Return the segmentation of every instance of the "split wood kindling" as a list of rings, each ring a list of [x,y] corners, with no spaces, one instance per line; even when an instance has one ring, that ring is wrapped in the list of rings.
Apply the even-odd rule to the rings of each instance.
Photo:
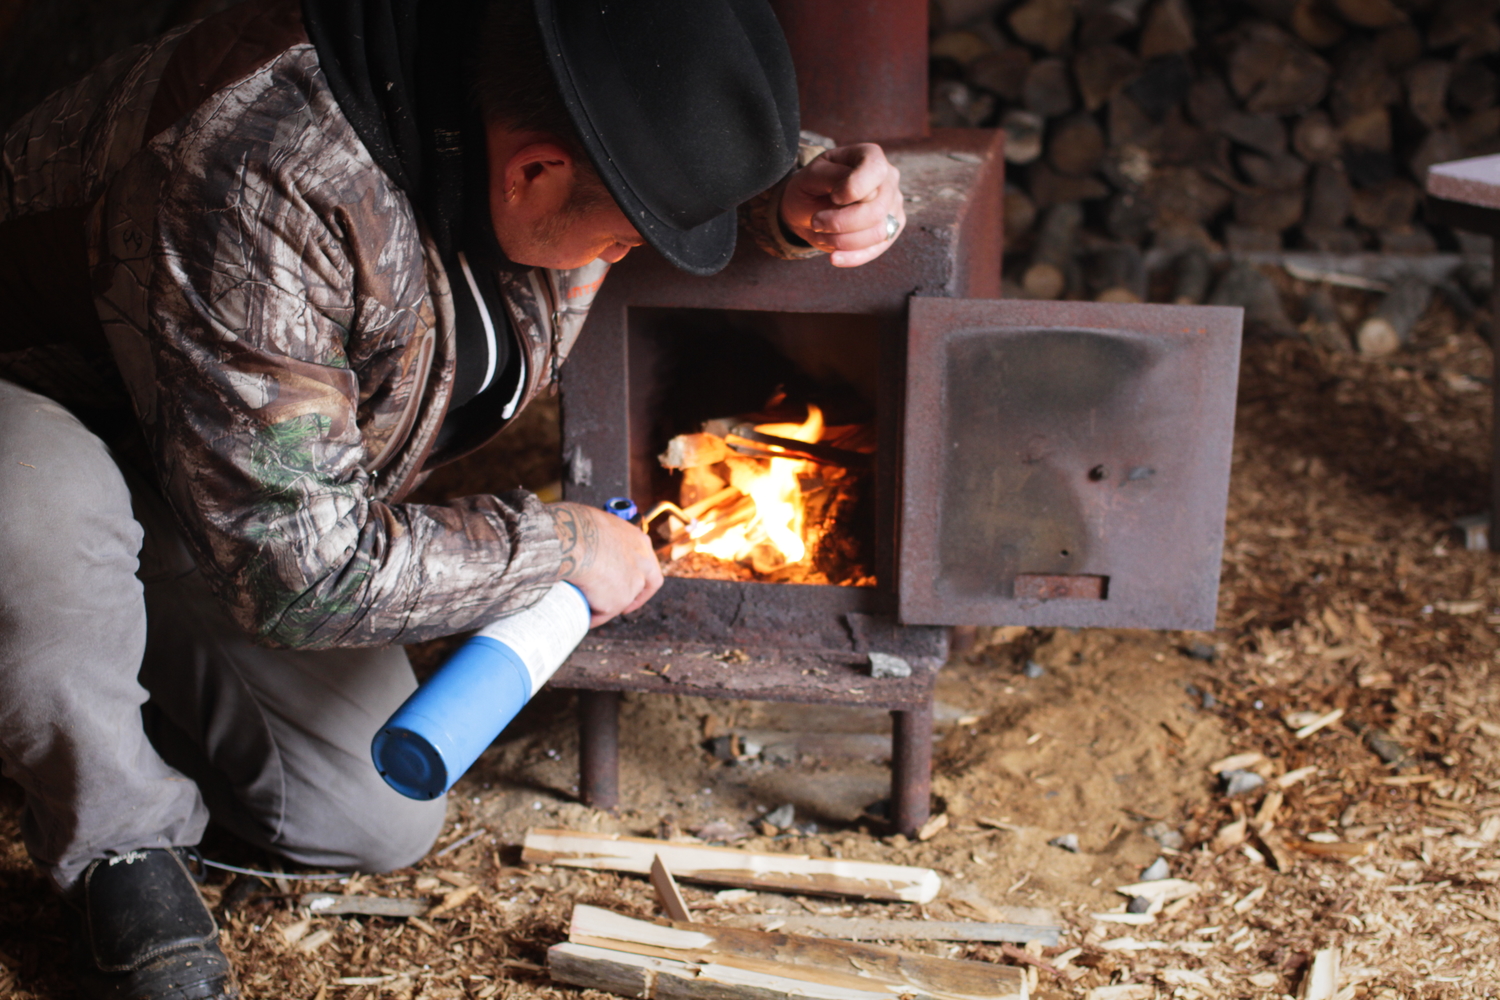
[[[1026,977],[1018,968],[903,953],[892,949],[834,940],[682,922],[662,923],[640,920],[581,904],[574,909],[568,942],[550,948],[547,965],[554,980],[633,997],[688,997],[709,1000],[775,1000],[782,997],[811,997],[841,1000],[1023,1000],[1027,996]]]
[[[676,877],[689,881],[761,890],[920,903],[930,902],[941,888],[941,880],[933,869],[866,862],[811,858],[804,855],[760,853],[705,845],[672,843],[642,838],[551,829],[529,830],[524,841],[522,859],[528,863],[618,871],[649,875],[658,856]]]
[[[757,915],[753,919],[763,930],[790,933],[811,933],[824,937],[855,941],[940,940],[947,941],[1025,943],[1036,941],[1047,947],[1057,947],[1061,928],[1054,923],[945,921],[848,917]]]

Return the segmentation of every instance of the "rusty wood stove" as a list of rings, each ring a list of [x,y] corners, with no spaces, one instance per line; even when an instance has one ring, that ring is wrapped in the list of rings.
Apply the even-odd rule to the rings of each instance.
[[[861,17],[834,0],[785,0],[776,4],[800,70],[805,126],[843,142],[880,139],[901,173],[909,199],[907,230],[886,255],[861,268],[838,271],[823,261],[785,263],[744,245],[726,270],[710,280],[684,276],[653,254],[637,252],[613,270],[562,378],[566,498],[591,504],[630,494],[645,508],[666,497],[655,457],[665,446],[663,403],[700,376],[676,364],[684,346],[706,342],[773,344],[793,367],[859,384],[872,409],[875,434],[871,552],[874,587],[670,578],[648,606],[592,632],[551,683],[579,691],[581,798],[602,809],[618,804],[618,710],[621,691],[880,707],[893,712],[891,825],[910,835],[929,818],[934,679],[947,654],[947,626],[982,624],[1212,628],[1228,479],[1240,315],[1230,309],[999,300],[1003,158],[999,133],[983,130],[926,131],[926,4],[920,0],[871,3]],[[832,66],[820,39],[844,36],[859,33],[862,67]],[[870,653],[897,657],[911,667],[909,677],[871,677]]]

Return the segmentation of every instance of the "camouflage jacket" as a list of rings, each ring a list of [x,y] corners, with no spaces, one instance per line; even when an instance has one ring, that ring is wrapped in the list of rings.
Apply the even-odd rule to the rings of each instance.
[[[294,0],[248,3],[120,54],[21,118],[6,135],[0,174],[0,222],[87,205],[85,236],[95,304],[115,365],[146,439],[155,473],[210,584],[243,627],[264,644],[309,648],[409,643],[469,629],[534,602],[559,577],[561,556],[552,518],[532,495],[474,496],[435,506],[401,502],[426,469],[448,456],[432,454],[454,381],[453,306],[445,272],[406,195],[377,167],[330,93]],[[555,380],[609,265],[597,262],[576,270],[502,274],[502,287],[526,364],[521,406]],[[48,365],[44,349],[0,357],[0,374],[55,395],[109,391],[95,359]]]

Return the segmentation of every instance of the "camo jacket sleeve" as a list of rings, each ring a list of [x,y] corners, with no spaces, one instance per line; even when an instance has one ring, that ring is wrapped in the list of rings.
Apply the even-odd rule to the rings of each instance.
[[[781,181],[742,204],[739,210],[739,225],[763,251],[777,258],[799,260],[822,256],[826,252],[812,246],[794,235],[781,224],[780,211],[782,196],[791,173]],[[798,156],[792,172],[806,166],[819,156],[836,145],[832,139],[803,129],[800,135]]]
[[[533,495],[474,496],[437,506],[393,502],[391,478],[420,434],[435,432],[434,389],[453,357],[447,281],[430,260],[410,203],[377,169],[323,84],[312,47],[300,44],[157,135],[113,183],[96,213],[101,314],[151,448],[160,481],[210,585],[243,627],[262,643],[299,649],[409,643],[470,629],[535,602],[559,577],[561,556],[551,515]]]

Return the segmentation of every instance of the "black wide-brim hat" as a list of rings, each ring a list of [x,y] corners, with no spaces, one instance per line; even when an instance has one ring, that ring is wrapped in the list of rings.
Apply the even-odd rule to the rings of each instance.
[[[729,262],[735,247],[737,206],[782,179],[793,166],[798,148],[799,114],[795,74],[783,31],[765,0],[535,0],[541,32],[556,81],[583,145],[608,190],[644,239],[677,267],[697,275],[715,274]]]

